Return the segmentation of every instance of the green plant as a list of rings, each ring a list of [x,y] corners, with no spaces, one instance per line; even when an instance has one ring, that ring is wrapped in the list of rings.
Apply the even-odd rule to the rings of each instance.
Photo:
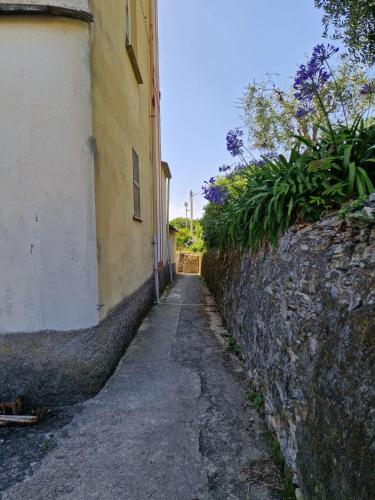
[[[232,352],[233,353],[237,356],[240,357],[241,355],[241,350],[236,340],[232,335],[228,335],[227,338],[228,339],[227,348],[228,352]]]
[[[264,158],[264,165],[260,168],[255,165],[250,165],[237,174],[243,180],[230,195],[224,205],[220,206],[209,204],[202,220],[205,241],[209,247],[223,248],[235,246],[256,250],[263,245],[269,243],[275,247],[280,237],[293,223],[309,223],[317,220],[329,211],[340,209],[343,204],[350,200],[367,195],[375,191],[375,125],[366,125],[363,119],[357,119],[352,126],[340,125],[331,131],[321,125],[322,135],[319,141],[311,141],[303,137],[295,137],[299,144],[292,151],[288,159],[283,154],[274,159]]]
[[[268,430],[266,436],[267,444],[271,452],[273,459],[278,467],[280,472],[280,481],[282,489],[280,492],[281,498],[283,500],[295,500],[296,497],[295,492],[295,487],[291,480],[287,477],[286,472],[286,468],[284,458],[283,458],[278,440],[272,432]]]
[[[339,212],[339,216],[345,219],[353,219],[361,221],[367,224],[375,224],[375,210],[370,207],[366,209],[367,203],[367,197],[363,196],[351,202],[344,204]]]
[[[203,253],[205,250],[205,245],[203,240],[201,239],[196,239],[193,244],[190,245],[189,250],[194,253]]]
[[[262,395],[256,391],[252,389],[249,389],[247,396],[249,400],[257,411],[261,411],[263,408],[264,403],[264,399]]]
[[[282,88],[270,77],[265,80],[252,81],[249,85],[239,103],[248,137],[250,148],[266,153],[292,149],[295,144],[295,135],[299,135],[311,140],[315,140],[320,136],[319,124],[324,123],[325,117],[317,98],[313,96],[312,111],[300,118],[297,114],[299,102],[294,95],[295,91],[293,85],[286,89]],[[347,118],[351,121],[368,108],[369,100],[366,95],[360,94],[365,84],[369,84],[373,81],[367,74],[366,70],[362,65],[354,64],[342,55],[334,71],[334,79],[328,81],[320,93],[324,105],[329,111],[333,123],[338,124],[343,117],[342,102],[345,106]]]
[[[44,452],[48,452],[51,447],[51,442],[49,441],[44,441],[41,446],[41,447],[43,451]]]
[[[375,54],[375,3],[371,0],[357,1],[359,0],[315,0],[315,5],[324,10],[323,23],[326,37],[331,29],[333,29],[333,37],[336,39],[342,39],[346,45],[349,51],[355,58],[360,60],[369,65],[374,64]]]

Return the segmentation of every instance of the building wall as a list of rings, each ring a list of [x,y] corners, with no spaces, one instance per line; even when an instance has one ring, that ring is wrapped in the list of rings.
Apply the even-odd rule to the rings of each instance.
[[[140,85],[137,81],[125,43],[125,3],[114,0],[92,0],[90,3],[95,19],[92,29],[93,128],[95,141],[96,201],[100,304],[100,313],[102,318],[126,296],[130,295],[152,275],[153,269],[154,200],[154,187],[156,183],[155,162],[159,163],[158,122],[158,110],[152,108],[152,86],[158,80],[153,81],[150,43],[153,39],[150,17],[154,6],[154,1],[131,2],[131,6],[136,12],[136,56],[144,84]],[[132,147],[137,151],[140,163],[141,205],[142,222],[133,219],[133,182]]]
[[[94,190],[94,174],[92,148],[90,71],[89,62],[89,34],[87,24],[80,21],[55,17],[7,17],[0,17],[0,66],[2,70],[0,90],[0,150],[0,332],[33,331],[50,329],[65,330],[91,326],[98,322],[98,298]]]
[[[162,228],[162,259],[164,267],[168,261],[168,237],[169,229],[167,226],[167,177],[162,167],[161,176],[161,193],[162,215],[163,219]]]
[[[177,232],[173,230],[170,230],[169,235],[169,241],[171,253],[171,261],[173,266],[176,266],[177,262],[177,253],[176,246]]]

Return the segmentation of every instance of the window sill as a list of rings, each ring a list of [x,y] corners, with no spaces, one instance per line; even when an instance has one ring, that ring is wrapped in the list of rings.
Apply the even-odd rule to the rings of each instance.
[[[126,47],[129,56],[133,69],[138,84],[144,84],[140,70],[135,53],[133,46],[131,44],[127,44]]]
[[[139,222],[143,222],[143,219],[142,218],[135,215],[133,215],[133,220]]]

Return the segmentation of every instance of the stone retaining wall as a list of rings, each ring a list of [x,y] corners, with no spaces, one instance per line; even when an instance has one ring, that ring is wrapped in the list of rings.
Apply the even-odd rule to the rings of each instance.
[[[237,339],[247,363],[252,381],[264,396],[267,421],[277,434],[286,463],[304,499],[370,500],[374,498],[375,482],[375,228],[373,224],[354,220],[348,221],[334,216],[298,231],[291,230],[282,238],[278,249],[254,256],[236,251],[221,253],[210,251],[204,256],[202,273],[209,287],[215,296],[222,316],[229,330]],[[375,202],[365,209],[373,218]]]
[[[201,268],[201,254],[195,253],[185,253],[181,252],[179,255],[178,270],[179,273],[188,274],[200,274]]]

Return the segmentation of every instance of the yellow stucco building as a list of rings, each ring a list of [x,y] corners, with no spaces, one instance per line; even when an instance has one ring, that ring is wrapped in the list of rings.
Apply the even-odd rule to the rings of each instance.
[[[37,401],[39,395],[37,386],[46,385],[51,398],[79,399],[96,391],[112,370],[134,332],[141,317],[158,295],[166,276],[173,249],[169,248],[168,203],[170,172],[161,161],[160,134],[160,97],[158,63],[157,0],[0,0],[0,66],[5,69],[0,92],[2,115],[0,126],[1,160],[0,209],[0,352],[5,372],[17,369],[20,374],[16,383],[6,379],[1,390],[6,398],[21,392]],[[32,371],[34,378],[32,386],[27,380]],[[28,377],[17,368],[21,362]]]

